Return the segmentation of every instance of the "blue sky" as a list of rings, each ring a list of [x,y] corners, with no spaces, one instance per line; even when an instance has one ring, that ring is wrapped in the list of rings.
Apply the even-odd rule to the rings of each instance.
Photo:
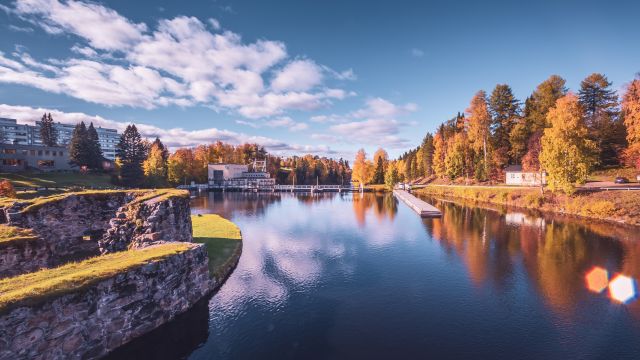
[[[426,132],[465,108],[476,90],[490,91],[498,83],[508,83],[521,101],[550,74],[562,75],[571,89],[578,89],[580,80],[594,71],[606,74],[618,91],[640,71],[640,29],[637,24],[640,3],[631,1],[332,1],[220,1],[106,1],[96,2],[41,0],[0,1],[0,116],[17,118],[22,122],[34,122],[44,110],[52,111],[56,120],[70,122],[85,120],[121,129],[126,123],[135,122],[146,136],[158,135],[173,148],[218,140],[234,142],[255,141],[280,154],[312,153],[350,158],[362,146],[370,153],[382,145],[393,157],[418,144]]]

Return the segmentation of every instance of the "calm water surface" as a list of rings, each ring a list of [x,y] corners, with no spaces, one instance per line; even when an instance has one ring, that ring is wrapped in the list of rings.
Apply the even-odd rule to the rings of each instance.
[[[627,304],[616,303],[604,293],[589,292],[585,284],[585,274],[595,266],[636,278],[640,278],[640,244],[637,230],[565,218],[534,215],[507,209],[490,210],[433,200],[443,212],[443,219],[422,219],[390,195],[354,194],[289,195],[285,194],[205,193],[192,201],[193,213],[217,213],[237,223],[243,232],[244,248],[238,267],[214,298],[205,300],[175,322],[122,350],[120,357],[212,359],[319,359],[394,358],[500,359],[640,359],[640,303],[633,300]]]

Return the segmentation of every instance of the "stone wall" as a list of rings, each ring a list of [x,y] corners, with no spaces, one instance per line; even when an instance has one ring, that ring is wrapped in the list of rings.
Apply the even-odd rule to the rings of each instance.
[[[16,307],[0,315],[0,359],[65,358],[97,358],[172,319],[189,308],[215,287],[214,281],[210,279],[206,249],[203,244],[194,244],[190,250],[125,272],[91,286],[82,292],[60,296],[36,305]]]
[[[0,279],[6,277],[18,275],[23,273],[36,271],[47,266],[50,255],[45,241],[40,238],[32,238],[34,239],[6,242],[0,242]]]
[[[102,254],[133,248],[139,248],[165,241],[192,241],[189,196],[160,195],[148,200],[139,200],[153,192],[113,191],[100,193],[73,194],[34,207],[28,202],[17,202],[10,206],[2,209],[2,215],[8,225],[32,229],[41,240],[22,247],[0,247],[0,278],[30,272],[44,267],[48,268]]]
[[[166,240],[192,242],[192,228],[190,214],[189,197],[171,197],[166,199],[161,197],[139,203],[131,203],[119,208],[115,216],[110,222],[110,227],[99,241],[99,245],[102,253],[119,251],[130,248],[140,248]]]

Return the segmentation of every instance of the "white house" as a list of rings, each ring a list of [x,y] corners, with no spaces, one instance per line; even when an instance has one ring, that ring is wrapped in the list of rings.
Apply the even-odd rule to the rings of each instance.
[[[507,185],[530,186],[538,186],[542,183],[542,184],[546,184],[546,173],[543,172],[542,175],[538,172],[524,172],[521,165],[511,165],[505,168],[505,182]]]
[[[248,172],[248,165],[234,164],[208,164],[208,178],[210,182],[221,184],[224,180],[230,180],[240,178],[242,178],[243,173]]]

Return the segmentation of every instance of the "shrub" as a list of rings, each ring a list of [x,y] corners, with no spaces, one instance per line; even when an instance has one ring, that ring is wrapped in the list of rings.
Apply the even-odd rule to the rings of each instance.
[[[538,208],[542,206],[544,202],[544,199],[542,195],[537,193],[530,193],[526,195],[525,194],[524,201],[527,207],[536,208]]]
[[[599,217],[607,217],[612,215],[615,210],[615,206],[612,202],[604,200],[600,200],[588,205],[584,209],[588,215]]]
[[[0,197],[15,198],[16,198],[16,192],[13,186],[7,179],[0,181]]]

